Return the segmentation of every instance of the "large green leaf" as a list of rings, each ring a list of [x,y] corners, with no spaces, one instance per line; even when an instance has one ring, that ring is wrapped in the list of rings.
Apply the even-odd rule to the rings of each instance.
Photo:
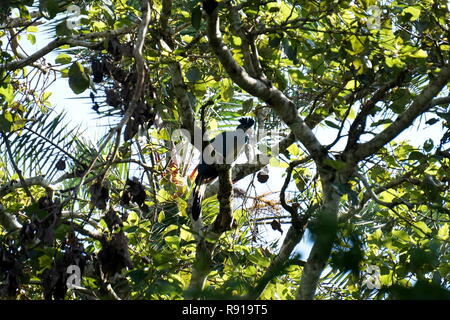
[[[67,64],[71,62],[72,60],[71,56],[68,55],[64,53],[62,53],[56,57],[55,62],[58,64]]]
[[[75,94],[79,94],[85,91],[89,86],[90,81],[89,80],[88,76],[86,75],[84,67],[78,62],[74,62],[70,68],[69,71],[69,83],[70,87]]]
[[[5,84],[2,86],[0,86],[0,101],[4,99],[5,102],[9,104],[10,102],[11,104],[14,99],[14,92],[13,88],[11,84]]]
[[[11,129],[13,123],[7,120],[4,114],[0,114],[0,131],[7,132],[9,132]]]

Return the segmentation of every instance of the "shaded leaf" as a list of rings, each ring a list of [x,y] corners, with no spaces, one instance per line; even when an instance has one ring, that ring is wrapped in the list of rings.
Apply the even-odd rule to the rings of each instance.
[[[70,68],[69,71],[69,85],[72,90],[75,94],[79,94],[85,91],[89,86],[89,79],[86,74],[85,71],[84,67],[78,62],[74,62]]]

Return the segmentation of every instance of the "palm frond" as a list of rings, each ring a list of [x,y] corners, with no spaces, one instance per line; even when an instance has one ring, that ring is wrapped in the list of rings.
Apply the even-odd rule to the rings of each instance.
[[[11,147],[12,154],[16,156],[15,162],[22,171],[23,174],[28,176],[45,175],[47,179],[53,180],[57,172],[56,163],[61,159],[68,160],[76,165],[83,165],[80,159],[87,159],[76,156],[80,153],[90,154],[92,150],[86,142],[81,140],[79,126],[74,127],[70,127],[69,122],[65,118],[65,112],[59,113],[52,111],[43,114],[40,109],[36,110],[32,109],[24,117],[30,120],[20,132],[11,133],[8,137]],[[4,141],[0,141],[0,153],[6,152],[6,147]],[[84,150],[80,150],[80,145],[83,145]]]

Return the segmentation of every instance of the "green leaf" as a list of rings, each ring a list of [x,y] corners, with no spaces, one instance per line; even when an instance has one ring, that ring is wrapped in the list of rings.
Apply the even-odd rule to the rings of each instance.
[[[283,91],[287,88],[288,84],[288,81],[285,76],[284,73],[279,70],[278,69],[275,73],[275,82],[279,90]]]
[[[180,242],[180,238],[177,236],[168,236],[164,237],[165,242],[170,245],[170,244],[174,244],[178,245]]]
[[[4,100],[9,104],[13,102],[14,98],[14,90],[11,84],[5,84],[2,86],[0,86],[0,96],[3,96]],[[0,101],[2,100],[1,98]]]
[[[36,217],[40,220],[42,220],[48,216],[48,211],[40,209],[38,203],[35,203],[31,205],[23,209],[25,210],[23,210],[27,215],[27,216],[31,218]]]
[[[416,151],[412,151],[414,152],[411,152],[408,158],[408,160],[416,160],[421,161],[425,159],[426,158],[425,155],[420,152]]]
[[[350,39],[350,43],[352,47],[352,54],[356,55],[357,54],[361,53],[365,50],[365,46],[360,36],[351,36]]]
[[[269,38],[269,43],[268,41],[269,46],[273,48],[278,49],[282,39],[282,34],[281,36],[277,34],[278,35],[271,35]]]
[[[248,256],[248,259],[254,264],[258,266],[264,267],[268,267],[270,263],[269,259],[265,257],[259,252],[256,252]]]
[[[202,11],[200,6],[197,6],[193,8],[191,12],[191,22],[194,29],[198,30],[200,29],[202,16]]]
[[[43,255],[38,258],[39,262],[39,265],[41,269],[47,268],[51,268],[53,261],[53,259],[49,256],[47,255]]]
[[[244,101],[242,105],[243,109],[243,114],[245,114],[251,111],[251,110],[253,106],[253,99],[249,99],[245,101]]]
[[[61,224],[56,228],[55,233],[55,237],[60,240],[63,240],[65,237],[72,229],[69,225],[65,224]]]
[[[10,132],[12,127],[13,123],[7,120],[4,114],[1,114],[0,117],[0,131],[6,132]]]
[[[403,241],[403,242],[407,243],[411,242],[411,239],[408,233],[403,230],[392,230],[392,235],[399,240]]]
[[[198,68],[196,67],[192,67],[186,72],[186,76],[189,82],[194,83],[195,83],[202,79],[202,74]]]
[[[427,235],[431,233],[431,229],[426,225],[426,223],[422,221],[419,221],[414,223],[414,227],[413,230],[420,236],[424,236],[424,234],[428,234]]]
[[[30,17],[29,11],[26,6],[22,5],[18,5],[17,8],[18,8],[20,13],[20,17],[26,20],[31,20],[31,15]]]
[[[421,11],[422,10],[418,7],[414,7],[412,6],[404,9],[402,15],[408,14],[411,15],[410,21],[414,21],[418,19],[420,15]]]
[[[291,145],[287,148],[287,151],[294,156],[298,156],[300,154],[300,150],[296,144],[295,143]]]
[[[158,219],[156,220],[160,223],[162,223],[164,220],[165,219],[165,215],[164,211],[162,211],[158,214]]]
[[[408,55],[411,57],[414,58],[427,58],[428,54],[423,50],[421,49],[419,50],[418,50]]]
[[[128,275],[135,284],[139,283],[145,279],[148,273],[140,269],[136,270],[131,270],[128,274]]]
[[[69,71],[69,85],[72,90],[75,94],[79,94],[85,91],[89,86],[90,82],[88,77],[85,73],[84,68],[79,62],[74,62],[70,68]]]
[[[226,101],[230,101],[233,98],[234,94],[234,90],[233,83],[231,80],[227,79],[226,78],[223,82],[221,95],[222,99]]]
[[[33,46],[36,42],[36,38],[35,35],[31,34],[27,34],[27,38],[30,42]]]
[[[298,51],[297,47],[292,45],[287,39],[283,39],[282,43],[283,45],[284,52],[285,52],[289,60],[290,60],[295,64],[299,63],[297,57]]]
[[[331,121],[327,120],[324,121],[326,125],[332,128],[336,129],[340,129],[340,126]]]
[[[424,144],[423,147],[426,152],[430,152],[433,148],[434,147],[434,143],[432,139],[427,139]]]
[[[445,241],[446,240],[449,238],[449,228],[450,224],[448,222],[441,227],[440,228],[437,235],[438,238]]]
[[[272,167],[287,168],[289,165],[287,163],[279,161],[277,158],[273,157],[271,157],[269,161],[269,165]]]
[[[60,64],[67,64],[71,62],[72,60],[71,56],[67,55],[67,54],[62,53],[56,57],[55,62],[55,63]]]
[[[40,32],[39,31],[39,30],[37,26],[31,26],[27,27],[27,32],[34,33]]]

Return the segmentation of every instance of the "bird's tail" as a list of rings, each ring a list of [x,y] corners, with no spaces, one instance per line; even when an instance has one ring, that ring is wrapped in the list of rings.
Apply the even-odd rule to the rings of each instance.
[[[205,184],[202,183],[201,179],[196,179],[196,184],[193,191],[192,215],[193,220],[196,221],[199,219],[201,212],[201,205],[205,191],[206,187]]]

